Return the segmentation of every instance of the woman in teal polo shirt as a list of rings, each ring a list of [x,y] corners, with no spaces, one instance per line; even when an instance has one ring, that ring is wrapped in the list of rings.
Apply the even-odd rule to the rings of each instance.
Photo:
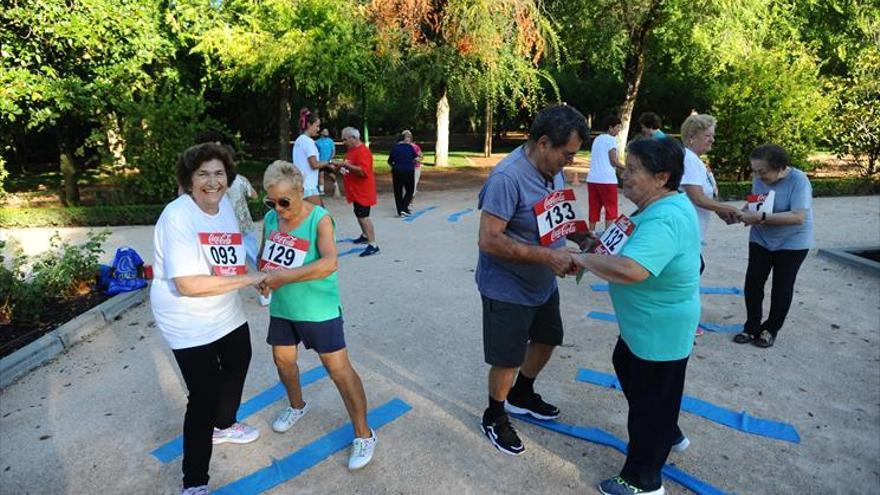
[[[366,398],[361,380],[351,364],[346,349],[337,277],[337,257],[333,221],[324,208],[303,200],[303,177],[297,168],[289,162],[275,161],[265,171],[263,184],[267,194],[265,201],[270,210],[265,216],[261,268],[269,272],[262,286],[264,297],[271,291],[270,320],[267,341],[271,346],[279,376],[287,391],[289,405],[280,411],[272,426],[277,433],[287,432],[308,410],[310,406],[303,400],[297,363],[298,345],[301,341],[307,349],[315,349],[339,392],[354,426],[355,436],[348,469],[360,469],[371,461],[377,437],[366,421]]]
[[[628,421],[629,445],[627,459],[619,476],[604,480],[598,487],[605,495],[663,494],[661,470],[671,450],[682,451],[689,443],[677,425],[684,384],[686,368],[700,314],[699,285],[700,253],[700,230],[695,210],[686,196],[677,192],[683,171],[683,151],[677,141],[666,138],[661,140],[643,140],[630,143],[622,180],[624,195],[636,204],[638,210],[630,217],[636,227],[618,255],[583,254],[575,257],[577,264],[609,282],[612,303],[619,322],[620,336],[613,354],[614,368],[629,405]]]

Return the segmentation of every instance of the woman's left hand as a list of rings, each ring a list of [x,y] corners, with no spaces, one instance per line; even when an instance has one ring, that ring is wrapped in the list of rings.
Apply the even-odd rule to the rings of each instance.
[[[265,279],[262,284],[265,287],[269,289],[274,290],[284,285],[284,283],[280,271],[275,271],[268,273]]]
[[[753,225],[761,223],[763,215],[758,212],[748,211],[741,214],[741,221],[746,225]]]

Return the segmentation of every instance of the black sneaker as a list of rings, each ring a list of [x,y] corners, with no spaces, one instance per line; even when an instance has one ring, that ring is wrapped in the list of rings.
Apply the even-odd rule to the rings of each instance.
[[[505,402],[505,411],[515,414],[527,414],[535,418],[543,420],[549,420],[557,418],[560,413],[558,408],[542,400],[540,395],[533,392],[531,396],[523,397],[511,393]]]
[[[362,233],[358,238],[352,241],[353,244],[367,244],[369,241]]]
[[[358,257],[364,257],[376,254],[380,252],[380,250],[377,246],[369,245],[368,245],[365,250],[360,253]]]
[[[501,452],[509,455],[518,456],[524,452],[524,447],[516,432],[510,423],[509,417],[506,415],[490,420],[485,412],[480,426],[481,430],[493,445]]]

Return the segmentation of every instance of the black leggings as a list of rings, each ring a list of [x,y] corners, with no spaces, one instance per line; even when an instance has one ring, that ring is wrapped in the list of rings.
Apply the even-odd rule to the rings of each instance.
[[[613,366],[629,405],[627,425],[629,440],[627,457],[620,476],[630,484],[647,491],[658,490],[662,483],[661,471],[673,443],[683,435],[677,424],[682,397],[688,358],[672,361],[648,361],[635,356],[623,340],[619,338],[613,353]]]
[[[409,211],[414,191],[414,171],[400,171],[392,170],[393,188],[397,212],[398,214]]]
[[[800,267],[808,254],[808,250],[783,250],[771,251],[756,243],[749,243],[749,259],[744,290],[747,318],[744,328],[744,332],[757,336],[763,330],[767,330],[775,338],[782,327],[792,302],[795,280]],[[764,286],[772,269],[773,275],[770,310],[768,319],[762,323]]]
[[[212,440],[213,428],[225,429],[236,423],[236,414],[240,405],[243,387],[251,357],[251,347],[248,323],[245,323],[217,341],[201,346],[172,350],[188,388],[188,399],[183,429],[183,486],[186,488],[208,484],[208,472],[212,451]]]

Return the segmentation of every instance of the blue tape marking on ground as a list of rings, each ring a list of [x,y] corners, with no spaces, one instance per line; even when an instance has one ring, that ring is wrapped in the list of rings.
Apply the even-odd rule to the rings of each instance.
[[[604,321],[617,322],[617,317],[613,314],[600,312],[592,311],[586,314],[587,317]]]
[[[463,216],[474,211],[474,208],[466,208],[466,209],[450,214],[447,219],[449,223],[455,223]]]
[[[344,238],[338,239],[337,238],[336,243],[351,243],[355,241],[357,239],[355,238],[347,237],[349,238]]]
[[[743,324],[724,325],[722,324],[703,322],[705,323],[699,323],[699,327],[707,331],[718,333],[737,333],[743,330]],[[586,317],[603,321],[614,322],[618,321],[614,314],[594,311],[591,311],[585,314]]]
[[[684,394],[682,399],[681,410],[704,418],[722,425],[747,433],[800,444],[800,438],[796,429],[791,424],[749,416],[745,411],[736,412]],[[578,370],[576,380],[601,386],[621,390],[621,386],[614,375],[584,368]]]
[[[627,444],[613,435],[598,428],[580,426],[563,423],[553,420],[548,421],[540,420],[527,416],[513,414],[514,417],[525,422],[579,439],[611,447],[625,455],[627,448]],[[662,472],[668,478],[700,495],[725,495],[725,492],[706,482],[692,476],[672,465],[664,465]]]
[[[727,295],[743,295],[743,290],[736,287],[700,287],[700,294]],[[593,291],[600,292],[609,292],[609,285],[601,283],[592,283],[590,286]]]
[[[337,254],[337,258],[357,253],[363,252],[366,248],[366,246],[362,247],[353,247],[346,251]]]
[[[434,210],[438,208],[438,206],[431,206],[426,208],[421,209],[414,212],[408,217],[404,217],[403,220],[404,222],[411,223],[424,214],[430,211]]]
[[[273,460],[272,464],[249,475],[233,482],[216,490],[211,493],[229,495],[245,494],[250,495],[262,493],[282,484],[318,464],[336,452],[345,448],[350,445],[354,437],[354,431],[351,422],[329,433],[282,459]],[[393,421],[410,410],[411,406],[399,399],[395,398],[383,405],[369,412],[367,416],[368,422],[373,429],[377,429]]]
[[[237,420],[242,421],[286,395],[286,391],[281,383],[277,383],[241,404],[237,413]],[[164,464],[168,463],[180,456],[183,450],[183,436],[179,436],[155,449],[151,454]],[[301,386],[306,386],[324,377],[328,376],[325,368],[320,365],[307,371],[300,376]]]

